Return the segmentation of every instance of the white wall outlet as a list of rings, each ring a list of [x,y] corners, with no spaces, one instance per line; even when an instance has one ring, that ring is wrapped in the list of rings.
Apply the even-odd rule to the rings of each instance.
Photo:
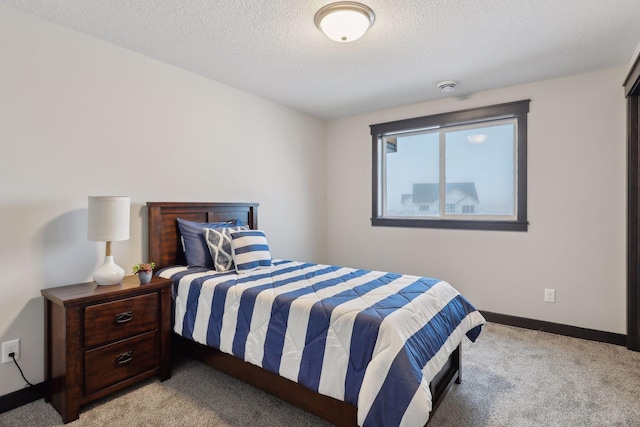
[[[20,357],[20,351],[19,338],[14,340],[5,342],[2,343],[2,364],[8,363],[14,361],[9,355],[10,353],[14,353],[14,356],[17,361]]]
[[[546,302],[555,303],[555,289],[545,289],[544,292],[544,301]]]

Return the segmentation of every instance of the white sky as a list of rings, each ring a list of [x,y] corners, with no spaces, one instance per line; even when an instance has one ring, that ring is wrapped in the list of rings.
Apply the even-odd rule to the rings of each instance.
[[[513,214],[514,182],[514,143],[515,121],[507,120],[498,124],[494,122],[490,125],[460,128],[449,128],[446,132],[446,181],[450,183],[455,182],[474,182],[480,203],[479,211],[491,213]],[[401,194],[412,194],[413,183],[439,183],[439,130],[434,130],[426,134],[398,137],[397,153],[387,153],[387,208],[389,212],[401,210]],[[470,143],[467,139],[468,135],[483,134],[487,136],[486,141],[478,144]]]

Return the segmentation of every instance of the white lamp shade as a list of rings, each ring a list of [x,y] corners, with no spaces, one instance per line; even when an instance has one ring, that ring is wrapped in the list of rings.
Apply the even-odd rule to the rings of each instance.
[[[108,242],[125,240],[129,239],[130,221],[130,197],[120,196],[88,196],[88,240],[95,241],[104,241]]]

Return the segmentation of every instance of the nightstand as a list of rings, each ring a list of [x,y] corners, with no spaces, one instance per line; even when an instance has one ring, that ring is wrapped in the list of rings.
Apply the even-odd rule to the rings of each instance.
[[[49,401],[61,415],[64,424],[79,418],[80,406],[152,376],[159,375],[162,382],[170,377],[171,280],[154,276],[150,283],[141,285],[137,276],[126,276],[120,284],[104,286],[92,282],[41,290],[45,304],[45,368],[47,388],[45,400]]]

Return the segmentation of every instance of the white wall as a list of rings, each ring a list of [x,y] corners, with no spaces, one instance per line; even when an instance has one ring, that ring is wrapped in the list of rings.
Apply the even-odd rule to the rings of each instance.
[[[449,281],[480,309],[505,314],[618,333],[626,335],[626,165],[625,102],[622,84],[627,67],[617,68],[475,94],[461,99],[451,98],[332,121],[327,127],[327,208],[328,258],[331,263],[437,277]],[[528,121],[528,233],[371,227],[371,210],[371,139],[369,125],[379,123],[513,101],[531,99]],[[556,304],[543,302],[543,288],[556,288]]]
[[[116,261],[125,267],[146,259],[146,201],[260,201],[260,227],[267,232],[274,256],[440,277],[451,282],[480,309],[625,334],[625,188],[625,104],[621,84],[627,69],[623,67],[476,94],[462,99],[453,98],[325,122],[0,5],[0,270],[4,274],[0,286],[0,342],[20,337],[22,346],[21,366],[32,383],[44,380],[42,288],[87,281],[105,253],[102,244],[86,241],[86,196],[120,194],[132,196],[131,240],[113,243]],[[414,229],[371,227],[371,124],[517,100],[532,99],[529,120],[528,196],[530,229],[528,233]],[[0,365],[0,396],[24,387],[14,365]],[[557,304],[543,303],[544,287],[557,289]]]
[[[274,256],[324,262],[325,234],[325,191],[324,144],[325,122],[65,28],[0,6],[0,267],[0,340],[21,339],[21,365],[30,382],[37,383],[44,380],[43,309],[40,289],[90,280],[93,269],[103,260],[104,244],[86,241],[87,195],[128,195],[132,197],[131,239],[113,244],[116,262],[126,269],[147,257],[146,201],[259,201],[259,226],[266,231]],[[25,386],[14,364],[0,365],[0,397]]]

